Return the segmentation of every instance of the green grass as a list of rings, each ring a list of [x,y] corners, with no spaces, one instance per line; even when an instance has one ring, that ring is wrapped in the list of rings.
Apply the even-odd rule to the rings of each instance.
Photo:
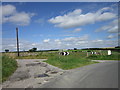
[[[88,57],[86,58],[93,60],[119,60],[120,56],[120,53],[116,52],[112,52],[112,55],[107,55],[105,51],[103,54],[104,55],[91,55]]]
[[[103,56],[99,55],[91,55],[87,58],[94,60],[119,60],[119,56],[117,55],[101,55]]]
[[[75,68],[90,64],[96,63],[97,62],[93,62],[90,60],[85,58],[86,54],[84,53],[80,55],[80,53],[74,52],[76,53],[72,53],[71,55],[66,56],[62,56],[57,54],[53,56],[50,56],[47,61],[44,62],[46,62],[53,65],[63,69],[66,70]]]
[[[14,73],[14,72],[17,68],[17,61],[10,57],[6,56],[2,56],[2,82],[8,79],[9,76],[13,73]]]
[[[47,58],[49,59],[46,61],[44,62],[46,62],[53,65],[66,70],[80,67],[91,64],[97,63],[98,62],[93,62],[90,60],[118,60],[118,56],[120,56],[120,53],[116,52],[112,52],[112,55],[108,56],[107,53],[107,51],[103,51],[102,54],[103,55],[89,55],[87,58],[86,52],[75,52],[69,53],[71,54],[67,56],[63,56],[56,54]]]

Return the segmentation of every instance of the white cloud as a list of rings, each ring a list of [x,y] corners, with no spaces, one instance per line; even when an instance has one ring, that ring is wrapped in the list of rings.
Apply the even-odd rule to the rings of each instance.
[[[63,41],[73,41],[77,39],[74,37],[67,37],[69,38],[64,38]]]
[[[53,41],[58,42],[60,41],[60,39],[56,39]]]
[[[2,14],[3,16],[7,16],[11,15],[16,12],[16,7],[15,7],[12,5],[3,5],[5,6],[0,6],[1,11],[2,9]]]
[[[99,42],[102,42],[104,40],[97,39],[99,40],[94,40],[91,42],[97,42],[95,43]]]
[[[96,32],[105,31],[107,31],[109,33],[118,33],[118,19],[116,19],[114,20],[108,24],[101,27],[96,30]]]
[[[8,22],[18,25],[24,26],[29,24],[31,20],[31,17],[35,15],[34,13],[18,12],[19,11],[17,11],[15,6],[11,5],[2,5],[4,6],[0,6],[0,10],[2,10],[2,15],[1,13],[2,17],[2,21],[0,22],[4,23],[8,23]]]
[[[118,36],[118,19],[115,19],[108,24],[101,27],[96,30],[96,32],[104,31],[108,31],[107,32],[109,35],[105,38],[110,39],[117,38]]]
[[[51,40],[50,39],[47,39],[43,40],[43,42],[47,43]]]
[[[113,27],[110,25],[106,25],[101,27],[94,32],[97,32],[104,31],[109,29]]]
[[[67,31],[63,31],[69,33],[67,34],[63,34],[59,36],[69,36],[73,37],[74,36],[80,36],[75,33],[78,33],[83,29],[79,28],[75,28],[77,29]]]
[[[38,44],[34,43],[33,42],[32,46],[36,46]]]
[[[77,29],[73,30],[73,33],[76,33],[81,31],[81,28],[75,28]]]
[[[62,16],[57,16],[52,18],[48,20],[49,22],[55,24],[55,27],[68,28],[77,27],[78,26],[82,26],[88,24],[92,24],[98,21],[103,21],[115,18],[116,16],[117,15],[111,12],[107,12],[108,9],[111,9],[107,7],[105,8],[103,8],[97,11],[98,12],[91,13],[91,12],[84,14],[82,14],[82,10],[81,9],[77,9],[72,12],[69,13]]]
[[[57,39],[53,40],[55,41],[55,43],[59,45],[62,44],[61,40]]]
[[[114,19],[113,21],[108,24],[101,27],[96,30],[95,32],[106,31],[107,31],[110,35],[106,38],[111,39],[116,37],[110,34],[114,34],[114,33],[117,34],[118,32],[118,19]]]
[[[105,13],[101,14],[101,15],[97,17],[97,21],[103,21],[115,18],[115,14],[113,13]]]
[[[73,42],[86,40],[88,39],[88,35],[85,35],[81,37],[70,37],[62,39],[62,41],[67,41],[72,42],[75,41]]]
[[[107,39],[108,37],[108,39],[112,39],[116,37],[117,36],[112,35],[108,35]]]
[[[21,25],[28,25],[29,24],[31,19],[31,15],[24,12],[20,13],[17,13],[14,15],[10,17],[9,17],[7,21],[9,22],[13,22],[14,24]]]
[[[118,26],[117,25],[108,30],[109,33],[118,33]]]

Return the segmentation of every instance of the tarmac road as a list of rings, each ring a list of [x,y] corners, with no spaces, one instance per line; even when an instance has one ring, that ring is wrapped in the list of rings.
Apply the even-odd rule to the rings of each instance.
[[[75,69],[71,70],[63,75],[60,76],[45,84],[41,87],[39,88],[118,88],[118,61],[106,61],[108,62],[99,63],[90,65]]]

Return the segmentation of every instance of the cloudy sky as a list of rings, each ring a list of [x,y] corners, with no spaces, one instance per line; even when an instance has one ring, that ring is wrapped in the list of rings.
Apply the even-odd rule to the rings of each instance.
[[[16,27],[18,27],[19,31],[19,36],[20,50],[28,50],[34,47],[38,48],[38,50],[51,49],[64,49],[83,48],[104,47],[114,47],[118,45],[118,6],[116,2],[78,2],[73,3],[67,2],[55,2],[57,3],[51,2],[28,2],[24,3],[20,2],[19,3],[11,2],[9,3],[5,2],[0,6],[0,10],[2,10],[2,20],[0,20],[0,22],[2,25],[2,38],[3,42],[2,43],[2,51],[6,50],[4,49],[8,49],[11,51],[16,51]]]

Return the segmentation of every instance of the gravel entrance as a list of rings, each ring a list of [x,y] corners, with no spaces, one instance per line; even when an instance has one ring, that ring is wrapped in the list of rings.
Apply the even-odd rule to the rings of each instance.
[[[13,75],[9,77],[9,79],[2,84],[2,87],[5,88],[37,88],[54,78],[61,75],[65,72],[67,71],[61,69],[48,64],[42,61],[44,61],[47,59],[17,59],[18,64],[18,68],[14,73]]]

